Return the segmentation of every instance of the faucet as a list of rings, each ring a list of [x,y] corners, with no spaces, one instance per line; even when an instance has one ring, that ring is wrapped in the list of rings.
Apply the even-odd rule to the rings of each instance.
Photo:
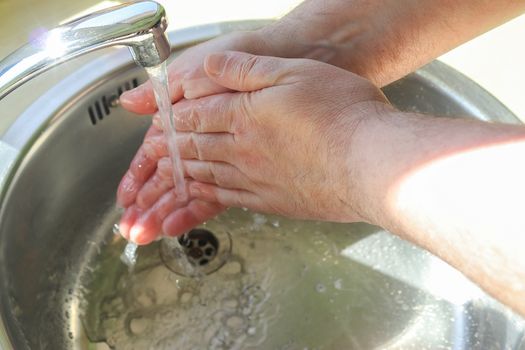
[[[123,4],[99,11],[77,19],[44,33],[8,56],[0,62],[0,100],[21,85],[45,71],[63,62],[84,54],[98,49],[116,45],[128,46],[136,63],[143,67],[149,67],[157,65],[165,61],[170,53],[170,46],[165,33],[167,22],[164,8],[159,4],[153,1],[136,1]]]

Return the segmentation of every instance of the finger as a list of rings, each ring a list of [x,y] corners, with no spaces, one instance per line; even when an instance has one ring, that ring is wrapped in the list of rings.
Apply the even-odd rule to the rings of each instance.
[[[117,194],[117,202],[119,206],[126,208],[135,202],[136,196],[143,183],[154,173],[157,165],[157,157],[151,158],[143,147],[140,147],[131,163],[129,169],[123,177],[118,187]]]
[[[231,90],[224,87],[213,81],[209,78],[204,70],[202,65],[199,65],[198,69],[186,75],[183,80],[182,84],[182,88],[184,92],[184,98],[189,99],[195,99],[203,97],[226,92]]]
[[[136,196],[143,183],[152,175],[156,168],[158,159],[162,158],[167,152],[163,138],[163,133],[152,125],[147,132],[144,143],[140,147],[130,165],[129,169],[123,177],[119,185],[117,192],[117,201],[118,205],[126,208],[135,202]]]
[[[155,169],[157,161],[162,157],[163,152],[162,147],[165,147],[165,143],[159,142],[163,137],[163,132],[154,126],[151,126],[146,133],[143,143],[139,148],[136,154],[130,164],[130,168],[129,169],[132,175],[137,179],[142,182],[149,178]]]
[[[119,225],[119,232],[125,239],[129,240],[129,233],[131,228],[141,213],[141,210],[137,207],[133,205],[133,206],[130,207],[126,209],[120,220]]]
[[[217,203],[206,202],[201,200],[196,199],[191,201],[187,207],[181,208],[176,210],[167,216],[162,225],[162,229],[165,234],[171,236],[178,236],[188,231],[194,227],[208,220],[213,218],[226,209],[224,207]]]
[[[235,122],[239,120],[242,116],[240,96],[232,93],[226,93],[222,94],[200,98],[196,100],[182,100],[172,106],[174,116],[175,126],[178,131],[190,131],[204,133],[229,132],[232,133],[235,131]],[[162,124],[159,115],[154,115],[154,125],[161,126]]]
[[[131,90],[126,91],[121,94],[119,100],[122,107],[129,111],[139,114],[145,114],[154,113],[157,109],[156,103],[154,95],[152,88],[151,82],[149,81]]]
[[[158,128],[157,126],[153,125],[151,125],[146,132],[145,136],[143,137],[146,139],[151,136],[162,134],[162,128]]]
[[[177,145],[182,159],[190,159],[212,160],[224,161],[229,159],[228,153],[236,151],[235,140],[232,134],[226,133],[196,133],[179,131],[177,134]],[[137,160],[137,165],[133,169],[134,173],[140,173],[140,178],[144,177],[142,173],[145,170],[149,170],[151,165],[150,162],[158,162],[158,160],[169,155],[165,136],[162,134],[148,137],[141,148],[147,157],[139,162]]]
[[[129,239],[139,245],[148,244],[157,238],[161,233],[162,227],[162,223],[166,216],[172,212],[186,205],[179,202],[174,191],[168,191],[150,208],[140,215],[131,228],[129,232]]]
[[[230,158],[235,157],[237,149],[233,135],[228,133],[202,133],[202,134],[190,132],[190,133],[182,132],[177,135],[177,142],[182,159],[195,159],[207,161],[221,161],[229,163]]]
[[[154,93],[152,87],[151,82],[147,80],[147,82],[131,90],[126,91],[122,93],[119,99],[120,103],[125,109],[138,114],[151,114],[157,111],[157,106]],[[182,98],[183,96],[181,81],[181,74],[176,71],[175,63],[168,68],[168,77],[169,91],[172,103]]]
[[[121,181],[117,193],[117,203],[124,208],[128,207],[136,201],[137,197],[143,186],[155,173],[160,159],[164,157],[168,156],[165,140],[163,135],[153,135],[146,140],[144,146],[140,148],[131,164],[130,168]],[[230,159],[235,156],[236,150],[232,134],[209,134],[179,133],[177,136],[177,142],[182,159],[195,159],[207,161],[219,161],[229,163]],[[142,198],[138,203],[140,208],[148,208],[152,202],[156,200],[159,193],[163,193],[167,189],[172,187],[172,182],[163,168],[161,170],[163,176],[155,177],[154,182],[145,190]],[[167,165],[164,160],[163,165]],[[157,188],[153,192],[152,188]]]
[[[169,158],[166,157],[159,160],[156,171],[144,184],[137,194],[136,201],[137,206],[143,209],[149,208],[165,193],[170,189],[173,188],[172,164]]]
[[[254,210],[262,210],[262,204],[256,195],[248,191],[233,189],[225,189],[211,184],[196,182],[192,182],[189,186],[189,191],[191,196],[209,202],[216,202],[226,207],[245,207]]]
[[[221,85],[227,88],[238,91],[253,91],[276,85],[279,81],[286,76],[290,69],[291,65],[290,60],[280,58],[264,56],[258,56],[246,53],[231,51],[211,54],[206,57],[204,64],[205,71],[212,80]]]
[[[117,192],[117,205],[123,208],[127,208],[131,206],[135,201],[136,196],[142,184],[133,176],[129,170],[128,170],[121,180]]]
[[[144,152],[148,157],[149,160],[153,162],[158,162],[159,159],[165,157],[169,154],[168,152],[166,140],[164,133],[160,132],[162,133],[156,134],[146,138],[141,146]],[[140,168],[135,170],[140,171]]]
[[[220,162],[207,162],[195,160],[184,160],[183,163],[185,176],[189,177],[200,182],[204,182],[214,184],[224,188],[238,189],[245,188],[246,182],[246,177],[235,167],[229,164]],[[172,170],[172,164],[169,158],[164,158],[159,161],[157,169],[155,173],[143,186],[139,191],[136,201],[137,206],[142,209],[146,209],[150,207],[166,192],[173,187]]]
[[[247,180],[244,174],[239,171],[236,167],[230,164],[222,162],[214,162],[194,160],[185,160],[183,163],[186,175],[197,181],[216,185],[223,188],[236,189],[244,189],[246,186]]]

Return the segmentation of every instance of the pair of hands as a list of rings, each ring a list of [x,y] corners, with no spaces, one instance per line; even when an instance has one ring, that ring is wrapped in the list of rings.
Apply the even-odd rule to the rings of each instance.
[[[353,149],[353,141],[363,125],[370,119],[391,108],[381,91],[366,80],[342,69],[320,62],[303,59],[284,59],[223,50],[231,49],[262,53],[269,48],[263,41],[246,34],[233,34],[190,49],[176,59],[169,68],[170,86],[179,146],[190,198],[184,205],[179,204],[174,196],[171,166],[159,117],[155,116],[152,125],[121,183],[117,195],[118,204],[126,209],[120,224],[122,236],[139,244],[148,244],[161,234],[178,235],[215,216],[227,207],[246,207],[256,211],[279,214],[292,217],[348,222],[371,220],[359,209],[361,181],[354,171],[360,150]],[[151,87],[148,83],[132,91],[122,94],[122,106],[136,113],[153,113],[156,109]]]

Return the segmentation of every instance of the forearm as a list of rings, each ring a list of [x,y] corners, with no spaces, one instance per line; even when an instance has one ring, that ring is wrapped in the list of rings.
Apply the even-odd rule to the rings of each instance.
[[[379,119],[371,119],[357,136],[355,148],[360,149],[359,156],[353,161],[359,164],[358,183],[363,183],[361,197],[368,212],[369,221],[379,224],[393,232],[433,252],[460,270],[494,296],[525,315],[525,258],[523,254],[525,243],[525,216],[523,212],[525,193],[525,128],[521,126],[498,125],[460,119],[454,120],[396,113],[387,113]]]
[[[284,57],[304,57],[316,59],[336,65],[366,77],[378,85],[383,86],[407,74],[447,51],[516,16],[525,11],[525,2],[521,0],[498,0],[494,1],[480,0],[382,0],[307,0],[285,17],[262,31],[272,47],[272,55]]]

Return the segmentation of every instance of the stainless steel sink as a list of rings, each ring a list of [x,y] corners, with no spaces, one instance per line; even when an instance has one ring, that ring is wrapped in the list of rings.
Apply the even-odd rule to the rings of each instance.
[[[7,349],[151,349],[525,349],[525,323],[522,319],[481,291],[458,272],[439,259],[377,227],[361,224],[350,225],[297,221],[233,209],[202,226],[219,237],[232,237],[231,255],[223,267],[199,279],[191,279],[172,272],[164,263],[157,244],[141,248],[137,267],[131,273],[118,259],[125,243],[111,232],[118,216],[113,204],[116,187],[150,122],[149,118],[133,116],[111,103],[120,93],[144,81],[145,75],[131,60],[127,52],[111,52],[87,64],[72,75],[50,88],[19,116],[2,138],[0,145],[1,200],[0,205],[0,314],[0,347]],[[401,109],[450,116],[466,116],[484,120],[519,123],[508,110],[481,88],[444,64],[435,62],[384,89],[393,103]],[[262,22],[239,22],[206,26],[170,33],[174,52],[225,32],[259,26]]]

